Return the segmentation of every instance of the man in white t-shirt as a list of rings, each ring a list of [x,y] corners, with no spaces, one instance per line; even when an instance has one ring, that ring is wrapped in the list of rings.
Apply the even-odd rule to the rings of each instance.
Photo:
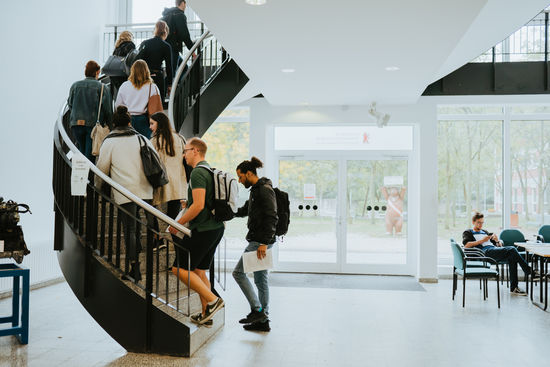
[[[463,244],[465,248],[471,248],[475,247],[481,249],[485,255],[498,261],[506,260],[509,264],[510,280],[510,289],[512,294],[519,295],[526,295],[526,292],[520,289],[518,285],[517,265],[520,265],[525,274],[532,276],[536,276],[523,257],[519,253],[516,247],[512,246],[502,246],[496,234],[488,232],[482,228],[484,223],[484,214],[476,212],[472,218],[473,228],[463,232]]]

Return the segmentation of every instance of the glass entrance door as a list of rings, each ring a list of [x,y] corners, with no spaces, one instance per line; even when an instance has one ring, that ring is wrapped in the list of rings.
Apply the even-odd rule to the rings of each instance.
[[[278,246],[278,270],[300,271],[331,272],[338,271],[338,223],[339,213],[338,190],[338,160],[288,160],[280,159],[279,164],[279,181],[278,186],[289,194],[291,217],[291,222],[289,230],[282,243]]]
[[[410,274],[407,240],[407,210],[408,160],[360,159],[346,159],[332,160],[313,157],[294,159],[280,157],[279,161],[278,186],[289,194],[291,213],[291,221],[288,233],[281,244],[276,247],[278,263],[277,269],[283,271],[333,272],[375,274]]]
[[[347,160],[346,165],[346,195],[347,209],[346,216],[344,269],[351,271],[357,271],[373,269],[380,269],[395,270],[400,264],[403,268],[407,263],[407,196],[408,160]]]

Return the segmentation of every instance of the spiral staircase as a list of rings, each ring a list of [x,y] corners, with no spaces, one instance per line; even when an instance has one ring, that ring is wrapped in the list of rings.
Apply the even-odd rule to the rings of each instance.
[[[190,322],[189,316],[201,309],[200,297],[188,288],[172,274],[171,267],[174,257],[174,248],[180,245],[164,232],[168,225],[174,226],[184,233],[189,234],[188,230],[113,181],[90,162],[90,172],[85,196],[71,196],[72,158],[78,151],[69,134],[68,109],[64,104],[55,123],[53,155],[53,182],[55,221],[54,249],[58,254],[59,263],[64,276],[76,296],[92,317],[122,346],[130,352],[190,356],[224,325],[224,309],[215,315],[212,327],[198,327]],[[185,56],[177,71],[170,97],[168,113],[176,128],[184,137],[202,136],[249,80],[210,32],[205,31]],[[121,277],[129,272],[129,264],[125,255],[124,234],[120,218],[125,210],[114,202],[108,192],[116,189],[140,207],[140,214],[136,217],[130,215],[139,227],[137,240],[144,246],[140,256],[144,277],[142,281],[122,280]],[[226,286],[221,281],[224,261],[223,240],[216,254],[216,269],[210,268],[210,280],[213,291]],[[145,211],[155,216],[160,228],[148,227],[144,217]],[[97,175],[105,182],[100,189],[93,184]]]

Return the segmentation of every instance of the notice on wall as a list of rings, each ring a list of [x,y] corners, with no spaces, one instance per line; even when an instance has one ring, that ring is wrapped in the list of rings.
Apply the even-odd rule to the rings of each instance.
[[[316,185],[314,184],[304,184],[304,200],[316,200]]]
[[[89,166],[89,161],[81,154],[74,154],[72,161],[71,184],[71,196],[86,196],[86,187],[88,182]]]
[[[0,240],[0,252],[4,252],[4,248],[5,248],[4,244],[4,240]]]

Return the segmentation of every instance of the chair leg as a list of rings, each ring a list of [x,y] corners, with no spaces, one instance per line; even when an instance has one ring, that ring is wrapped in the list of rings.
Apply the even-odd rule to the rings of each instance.
[[[463,280],[463,309],[465,306],[465,290],[466,278],[464,275]]]
[[[499,281],[499,277],[497,274],[497,282],[496,280],[497,286],[497,297],[498,307],[500,310],[500,296]]]
[[[506,271],[506,285],[508,289],[509,287],[509,280],[510,276],[509,269],[509,264],[507,264],[505,265]]]
[[[480,291],[482,288],[482,280],[480,277]]]
[[[453,273],[453,283],[452,298],[453,302],[454,301],[455,293],[456,295],[457,281],[457,277],[456,273]]]

